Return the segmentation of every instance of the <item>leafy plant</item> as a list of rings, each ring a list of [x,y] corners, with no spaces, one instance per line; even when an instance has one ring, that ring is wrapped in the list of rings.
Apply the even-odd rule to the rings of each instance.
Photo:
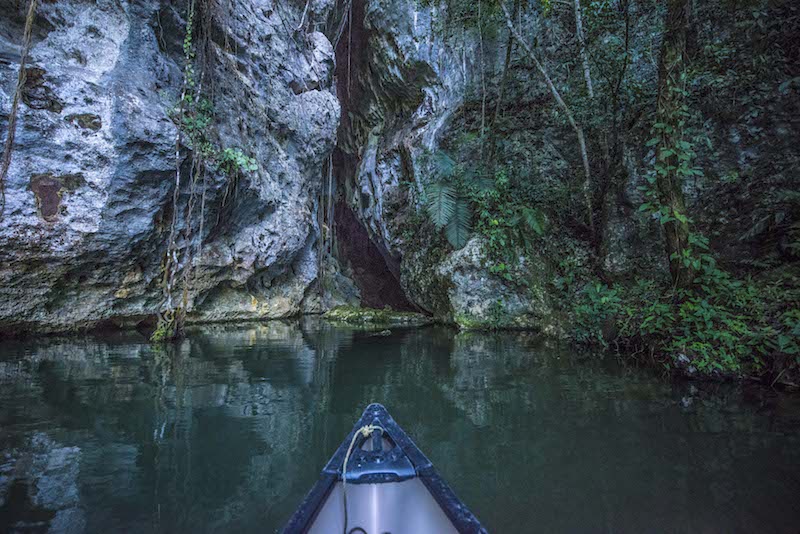
[[[619,290],[598,282],[586,284],[579,295],[578,304],[574,307],[575,325],[575,338],[578,342],[587,343],[596,343],[608,347],[608,342],[606,332],[608,324],[615,320],[621,309],[621,298]]]
[[[456,190],[452,185],[442,182],[435,182],[428,185],[425,190],[426,202],[426,209],[431,221],[439,229],[444,228],[454,216],[457,197]]]
[[[240,172],[253,172],[258,170],[258,165],[255,159],[245,155],[239,148],[225,148],[218,156],[218,165],[220,169],[227,173]]]
[[[516,276],[515,270],[520,254],[531,251],[535,245],[535,239],[543,235],[546,224],[546,219],[542,211],[521,202],[515,195],[506,171],[502,169],[496,173],[493,188],[472,188],[472,194],[478,209],[478,218],[477,229],[486,240],[490,272],[510,281],[524,283],[524,279]]]
[[[464,247],[469,239],[472,230],[471,225],[472,209],[470,203],[466,199],[460,198],[456,198],[453,214],[446,226],[445,231],[445,235],[452,246],[458,249]]]
[[[472,232],[471,223],[473,212],[471,201],[462,193],[465,189],[463,175],[454,160],[443,151],[438,151],[432,155],[431,161],[434,171],[434,178],[425,188],[425,209],[431,221],[438,230],[444,229],[447,240],[456,249],[462,248],[468,241]]]

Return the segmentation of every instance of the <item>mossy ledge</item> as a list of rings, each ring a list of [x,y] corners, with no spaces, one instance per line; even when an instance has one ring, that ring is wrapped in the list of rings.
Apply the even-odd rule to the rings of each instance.
[[[434,318],[420,313],[387,309],[378,309],[353,306],[338,306],[325,313],[322,319],[335,324],[376,327],[377,328],[411,326],[421,326],[434,323]]]

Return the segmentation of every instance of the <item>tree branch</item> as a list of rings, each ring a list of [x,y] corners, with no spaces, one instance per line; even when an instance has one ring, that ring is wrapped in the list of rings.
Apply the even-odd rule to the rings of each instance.
[[[536,68],[542,75],[553,97],[566,116],[568,122],[575,132],[578,141],[585,177],[583,188],[590,228],[593,240],[596,234],[594,224],[593,209],[591,199],[591,172],[583,128],[577,123],[571,110],[558,91],[544,66],[538,59],[530,46],[515,27],[511,16],[504,2],[500,1],[500,5],[505,16],[507,25],[511,33],[533,62]]]

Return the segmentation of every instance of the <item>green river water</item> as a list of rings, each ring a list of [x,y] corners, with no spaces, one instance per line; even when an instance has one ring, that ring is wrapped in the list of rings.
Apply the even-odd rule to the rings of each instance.
[[[438,327],[392,331],[389,336],[337,328],[308,317],[300,321],[195,328],[178,347],[156,350],[136,333],[5,342],[0,345],[0,532],[273,532],[285,522],[368,403],[381,401],[417,443],[460,497],[492,532],[726,533],[730,532],[800,532],[800,398],[740,385],[672,383],[649,371],[625,368],[615,361],[519,333],[471,334]]]

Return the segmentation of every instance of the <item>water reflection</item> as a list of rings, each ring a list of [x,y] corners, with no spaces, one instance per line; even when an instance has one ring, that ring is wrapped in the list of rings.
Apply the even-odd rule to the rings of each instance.
[[[800,517],[800,407],[792,398],[750,393],[727,385],[701,391],[691,385],[673,386],[653,376],[551,345],[526,334],[458,334],[446,329],[395,330],[388,336],[336,328],[310,318],[294,322],[197,328],[178,346],[155,350],[136,335],[8,342],[0,347],[0,531],[265,532],[279,528],[315,480],[319,470],[368,402],[384,402],[466,502],[493,532],[793,532]]]

